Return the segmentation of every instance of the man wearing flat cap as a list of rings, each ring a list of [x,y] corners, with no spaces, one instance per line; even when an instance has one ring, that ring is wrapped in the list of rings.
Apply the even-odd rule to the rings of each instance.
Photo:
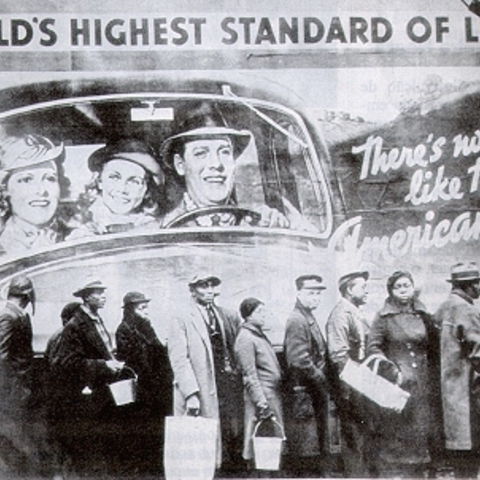
[[[211,226],[226,226],[253,223],[258,220],[258,226],[282,228],[303,228],[301,214],[284,198],[285,215],[276,209],[263,205],[254,216],[237,208],[234,190],[236,159],[240,156],[252,139],[252,134],[247,130],[238,130],[230,126],[218,106],[201,102],[179,111],[173,126],[173,135],[163,142],[161,153],[167,171],[171,172],[185,187],[185,192],[180,202],[164,218],[163,225],[168,227],[172,221],[181,218],[189,212],[193,215],[186,225]],[[193,212],[206,207],[218,207],[215,212],[209,213]]]
[[[295,282],[297,291],[295,307],[287,320],[284,343],[284,349],[288,370],[289,382],[292,388],[294,405],[303,403],[300,397],[305,397],[306,401],[313,409],[316,431],[315,441],[311,441],[306,432],[296,432],[292,437],[291,446],[295,464],[293,468],[301,473],[313,473],[322,474],[327,426],[328,398],[327,392],[329,375],[326,342],[315,317],[312,312],[320,305],[322,291],[325,290],[322,277],[315,274],[309,274],[298,277]],[[304,425],[300,421],[307,412],[293,411],[292,415],[297,423]],[[307,442],[317,444],[308,446]]]
[[[341,445],[345,476],[352,477],[363,477],[372,475],[370,464],[371,449],[370,433],[361,414],[362,408],[362,400],[351,390],[347,386],[340,383],[339,377],[348,359],[358,362],[364,361],[368,334],[370,326],[360,308],[366,303],[368,294],[367,285],[369,275],[368,271],[355,271],[342,276],[338,283],[341,297],[329,316],[326,326],[329,355],[333,366],[335,382],[334,394],[341,422]]]
[[[480,314],[473,301],[480,297],[480,273],[477,263],[458,263],[451,268],[451,277],[446,281],[453,285],[448,299],[442,303],[435,314],[435,320],[441,329],[441,384],[444,424],[445,444],[450,462],[455,468],[455,478],[476,477],[479,465],[480,443],[480,392],[478,381],[480,370]]]
[[[25,310],[30,303],[34,312],[35,296],[33,284],[29,278],[23,275],[19,275],[11,280],[7,293],[7,301],[4,308],[0,313],[0,461],[0,473],[1,477],[40,475],[42,468],[37,450],[30,435],[33,425],[29,425],[29,402],[31,398],[31,367],[33,358],[32,339],[32,327],[29,314]]]
[[[136,473],[144,475],[152,475],[161,472],[163,455],[163,431],[165,415],[171,415],[172,405],[172,374],[166,346],[161,343],[150,321],[148,308],[151,300],[140,292],[133,291],[126,293],[123,299],[123,318],[116,331],[117,359],[125,362],[125,366],[131,368],[137,375],[136,402],[126,411],[123,434],[126,438],[124,444],[131,458],[142,458],[142,462],[134,462],[133,466]],[[138,430],[142,432],[143,442],[132,442],[127,436],[138,434]]]
[[[207,272],[194,275],[189,284],[191,301],[178,308],[171,320],[168,341],[170,360],[174,375],[174,415],[197,415],[208,418],[219,419],[220,425],[217,452],[217,467],[225,471],[236,470],[242,466],[243,418],[243,391],[241,379],[235,365],[234,344],[240,325],[240,320],[237,314],[216,305],[214,300],[218,293],[217,289],[221,282],[218,277]]]
[[[77,289],[72,295],[82,300],[82,305],[74,311],[72,318],[65,326],[57,347],[53,365],[63,380],[63,420],[70,434],[65,447],[74,463],[75,473],[91,473],[96,469],[108,474],[108,452],[115,450],[111,441],[108,421],[114,407],[113,399],[107,385],[124,377],[123,363],[116,360],[113,355],[113,346],[111,337],[99,313],[106,303],[106,287],[100,280],[88,283]]]

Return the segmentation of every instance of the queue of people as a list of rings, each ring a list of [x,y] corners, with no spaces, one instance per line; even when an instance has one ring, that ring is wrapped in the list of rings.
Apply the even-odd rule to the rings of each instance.
[[[169,319],[168,348],[159,339],[148,317],[149,298],[137,290],[126,293],[123,299],[123,315],[113,340],[99,312],[105,306],[107,287],[100,281],[89,282],[72,292],[77,301],[68,303],[61,313],[63,326],[50,340],[46,354],[50,367],[48,398],[48,442],[42,445],[33,434],[31,408],[32,327],[27,309],[35,307],[35,288],[29,277],[17,276],[10,282],[5,309],[0,312],[0,416],[0,464],[6,476],[52,477],[56,474],[109,476],[161,474],[165,415],[199,416],[218,420],[216,469],[219,475],[254,476],[255,467],[252,434],[259,422],[268,424],[273,418],[287,433],[282,470],[290,476],[329,476],[335,473],[329,464],[330,403],[335,402],[340,420],[342,469],[340,475],[352,478],[425,478],[448,468],[457,479],[477,476],[480,439],[477,377],[480,372],[480,314],[473,301],[480,297],[480,270],[474,262],[451,267],[451,295],[432,315],[420,300],[410,271],[397,271],[387,278],[385,302],[371,322],[366,319],[362,308],[368,300],[369,271],[355,271],[341,277],[338,283],[340,298],[322,328],[314,314],[326,288],[319,274],[304,274],[295,280],[296,302],[285,324],[284,361],[280,361],[264,328],[269,308],[260,298],[248,297],[240,303],[238,313],[217,305],[221,278],[209,272],[196,273],[187,284],[191,302],[179,303]],[[364,363],[373,356],[384,361],[376,373],[410,395],[402,411],[380,407],[343,381],[342,372],[348,362]],[[108,386],[118,380],[135,378],[138,386],[135,403],[117,406]]]

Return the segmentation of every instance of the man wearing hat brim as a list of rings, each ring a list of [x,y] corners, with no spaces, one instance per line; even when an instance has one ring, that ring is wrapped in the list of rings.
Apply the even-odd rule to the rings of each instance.
[[[302,428],[306,425],[297,419],[306,413],[298,411],[292,413],[294,418],[290,441],[293,464],[292,468],[300,475],[310,476],[311,474],[322,475],[326,450],[325,444],[327,427],[328,397],[328,365],[326,341],[314,315],[314,311],[320,304],[323,292],[326,288],[320,275],[314,274],[300,275],[295,281],[296,291],[296,302],[293,310],[287,319],[284,343],[285,356],[288,368],[288,376],[291,381],[292,394],[294,404],[307,404],[313,411],[312,419],[313,425],[309,425],[316,434],[316,439],[313,435],[306,435]]]
[[[449,461],[453,465],[455,478],[476,478],[479,465],[480,431],[478,427],[480,423],[480,391],[473,388],[471,379],[480,374],[480,314],[473,302],[480,297],[480,272],[476,262],[455,264],[451,269],[451,277],[446,281],[453,285],[448,299],[440,305],[434,317],[437,324],[441,331],[441,385],[445,441]]]
[[[141,292],[132,291],[125,294],[123,301],[123,317],[115,333],[117,349],[116,358],[125,362],[125,366],[131,368],[137,375],[137,383],[135,409],[126,412],[121,435],[125,446],[125,454],[132,458],[138,458],[142,461],[130,462],[132,466],[132,474],[143,476],[160,475],[163,467],[164,418],[172,413],[173,378],[166,346],[160,341],[150,320],[148,309],[151,299]],[[135,437],[141,431],[143,442],[131,442],[131,437]],[[122,470],[122,474],[127,474],[128,470]]]
[[[361,308],[366,303],[368,294],[367,283],[369,276],[368,271],[354,271],[342,276],[338,282],[341,297],[329,316],[326,326],[329,355],[333,365],[335,384],[334,393],[341,421],[342,451],[345,473],[349,477],[360,477],[371,476],[373,472],[372,446],[373,444],[370,433],[362,415],[362,404],[354,392],[340,382],[339,376],[348,360],[361,362],[365,359],[367,339],[370,327]]]
[[[116,433],[112,430],[113,426],[105,420],[116,408],[108,385],[127,376],[123,369],[123,362],[117,361],[114,356],[112,339],[98,311],[105,306],[106,300],[105,292],[107,288],[99,279],[85,284],[73,292],[73,296],[82,299],[82,304],[74,311],[70,320],[65,326],[59,340],[53,360],[59,377],[60,391],[63,401],[57,416],[62,420],[68,419],[69,428],[64,437],[64,450],[71,460],[76,474],[89,474],[97,467],[105,476],[113,465],[109,455],[116,449],[115,444]]]
[[[28,424],[30,412],[28,407],[31,394],[32,374],[31,368],[33,359],[32,338],[32,328],[30,316],[25,310],[28,305],[34,302],[35,295],[32,281],[24,275],[19,275],[11,280],[8,288],[6,305],[0,313],[0,435],[0,455],[3,465],[0,469],[1,478],[19,478],[25,476],[40,476],[41,470],[41,458],[37,447],[28,435],[32,426]],[[20,458],[24,461],[22,466],[17,463]]]
[[[229,126],[219,106],[205,102],[199,102],[178,111],[172,129],[173,135],[164,142],[160,150],[164,164],[186,186],[183,198],[177,206],[164,217],[163,225],[168,227],[171,222],[185,213],[205,207],[235,206],[234,187],[236,160],[252,140],[251,132],[244,130],[238,130]],[[290,222],[282,213],[263,204],[258,212],[260,217],[259,226],[289,228]],[[205,226],[228,226],[235,225],[237,220],[232,213],[222,212],[209,215],[198,215],[190,225]],[[250,218],[246,223],[253,222]]]
[[[190,301],[178,303],[170,323],[169,340],[169,355],[175,379],[174,388],[174,415],[198,415],[202,417],[220,419],[217,453],[217,467],[226,470],[238,468],[242,463],[241,455],[243,440],[243,388],[240,376],[236,369],[234,350],[234,344],[241,322],[238,315],[215,304],[215,299],[218,295],[219,277],[207,271],[196,274],[189,280]]]

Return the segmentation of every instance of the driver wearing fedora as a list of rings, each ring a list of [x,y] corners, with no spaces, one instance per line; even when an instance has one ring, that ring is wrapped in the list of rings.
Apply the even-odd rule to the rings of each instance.
[[[194,212],[205,207],[219,207],[216,211],[195,213],[186,224],[196,226],[224,226],[252,224],[258,221],[258,226],[278,228],[302,228],[302,216],[287,199],[283,199],[285,215],[276,209],[263,204],[257,211],[242,211],[241,218],[235,216],[240,210],[235,211],[228,208],[237,206],[234,191],[236,160],[244,151],[252,139],[252,133],[247,130],[238,130],[229,126],[226,120],[217,106],[199,102],[197,105],[178,111],[173,128],[173,135],[163,142],[160,152],[167,170],[171,172],[185,184],[185,191],[181,200],[164,218],[162,225],[168,227],[172,221],[189,212]]]

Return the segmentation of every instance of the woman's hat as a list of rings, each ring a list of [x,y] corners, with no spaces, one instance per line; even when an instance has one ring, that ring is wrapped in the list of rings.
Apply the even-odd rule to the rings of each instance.
[[[163,182],[163,173],[158,162],[155,159],[155,155],[152,149],[144,143],[135,139],[123,139],[114,143],[108,144],[92,153],[88,160],[88,167],[93,172],[101,172],[103,168],[104,164],[112,160],[125,160],[139,165],[152,174],[154,180],[157,185]]]
[[[86,284],[78,289],[73,293],[73,296],[82,298],[87,292],[91,291],[100,290],[102,291],[107,289],[107,287],[99,280],[98,280]]]
[[[467,264],[460,262],[451,267],[451,278],[446,280],[446,281],[450,283],[455,282],[466,282],[480,280],[480,272],[478,267],[475,262],[471,262]]]
[[[51,161],[63,162],[64,158],[64,148],[63,143],[57,146],[47,138],[39,135],[27,135],[23,137],[11,137],[0,143],[0,169],[3,175],[0,179],[3,180],[7,173]]]
[[[241,315],[243,319],[247,319],[256,309],[259,305],[263,305],[264,303],[260,300],[256,298],[251,297],[242,301],[242,302],[239,308],[240,312]]]
[[[123,301],[123,308],[130,304],[135,304],[146,303],[151,301],[151,299],[147,298],[143,293],[135,291],[131,292],[129,292],[124,296]]]
[[[201,102],[194,105],[190,104],[180,109],[176,113],[175,120],[172,129],[172,135],[164,141],[160,149],[160,154],[165,165],[172,168],[172,148],[178,141],[184,143],[190,141],[208,138],[216,138],[224,136],[228,136],[231,140],[233,145],[235,158],[239,156],[245,149],[252,138],[252,134],[247,130],[238,130],[229,126],[225,118],[220,110],[215,104],[205,102]]]

